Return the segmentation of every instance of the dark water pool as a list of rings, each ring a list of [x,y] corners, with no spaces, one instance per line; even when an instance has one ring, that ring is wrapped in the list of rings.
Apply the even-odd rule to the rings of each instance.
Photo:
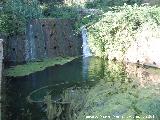
[[[104,76],[103,71],[101,67],[103,63],[103,59],[93,57],[90,57],[86,58],[79,58],[71,62],[64,65],[57,65],[53,67],[50,67],[42,71],[31,74],[27,76],[22,77],[10,78],[6,78],[6,83],[4,88],[5,96],[5,103],[6,101],[3,111],[3,116],[5,120],[26,120],[30,119],[27,115],[31,113],[33,114],[31,115],[33,120],[39,120],[43,118],[44,114],[44,113],[41,109],[34,105],[28,103],[26,99],[30,92],[45,86],[59,84],[56,88],[57,89],[56,94],[59,94],[60,91],[65,88],[73,86],[77,84],[81,86],[81,85],[88,84],[92,85],[93,84],[98,80]],[[45,93],[42,93],[38,95],[40,96],[36,96],[36,100],[39,100],[43,99]]]
[[[106,60],[94,57],[89,57],[87,58],[80,58],[76,59],[71,62],[61,66],[57,65],[53,67],[48,68],[43,71],[34,73],[27,76],[14,78],[7,78],[5,84],[3,92],[4,93],[5,102],[2,107],[3,107],[2,115],[4,120],[46,120],[46,115],[43,108],[43,105],[31,104],[26,99],[29,94],[33,91],[46,86],[58,85],[51,87],[55,89],[54,94],[54,100],[58,99],[60,93],[61,94],[62,90],[74,86],[93,86],[88,93],[89,95],[88,99],[84,108],[80,113],[77,120],[85,120],[84,113],[89,114],[88,108],[94,109],[92,110],[93,115],[97,114],[102,115],[124,115],[126,119],[133,120],[160,120],[160,70],[152,68],[146,68],[143,66],[139,66],[132,64],[122,64],[110,62]],[[35,100],[43,100],[44,97],[51,89],[48,88],[41,91],[32,98]],[[148,115],[152,115],[151,118],[144,118]],[[135,118],[137,114],[142,118]],[[133,116],[132,118],[128,118],[129,116]],[[105,82],[101,80],[103,78]]]

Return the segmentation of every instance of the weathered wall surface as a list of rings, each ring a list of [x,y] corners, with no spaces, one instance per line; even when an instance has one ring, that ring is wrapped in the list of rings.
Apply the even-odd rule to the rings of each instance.
[[[3,40],[1,38],[0,41],[0,102],[1,100],[1,89],[2,75],[2,68],[3,54],[3,42],[2,44]],[[0,104],[0,120],[1,120],[1,102]]]
[[[3,57],[3,42],[2,44],[3,40],[1,38],[0,41],[0,82],[2,79],[2,69]]]
[[[81,43],[82,45],[81,35],[77,35],[74,30],[74,26],[73,26],[75,21],[71,19],[41,19],[39,20],[33,20],[28,23],[27,28],[26,34],[23,36],[16,36],[8,37],[5,44],[5,61],[11,61],[20,62],[37,59],[46,58],[51,58],[59,56],[76,56],[81,54]]]
[[[4,46],[4,60],[7,61],[15,61],[20,62],[25,60],[25,44],[24,44],[26,39],[25,36],[25,35],[23,36],[9,36],[5,37]]]

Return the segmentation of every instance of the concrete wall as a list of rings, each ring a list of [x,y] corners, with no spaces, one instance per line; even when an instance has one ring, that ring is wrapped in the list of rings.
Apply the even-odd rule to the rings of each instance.
[[[3,54],[3,42],[2,44],[3,40],[1,38],[0,41],[0,120],[1,120],[1,89],[2,75],[2,68]]]
[[[6,37],[5,48],[5,53],[4,58],[5,56],[5,61],[9,61],[20,62],[37,59],[47,58],[51,58],[59,56],[76,56],[81,54],[81,48],[82,40],[81,35],[76,34],[74,30],[74,23],[75,21],[71,19],[39,19],[41,20],[36,19],[29,22],[27,26],[26,32],[25,34],[20,36],[16,36]]]
[[[20,62],[25,60],[25,44],[24,44],[26,39],[25,36],[26,35],[23,35],[19,36],[7,36],[3,39],[5,39],[4,44],[4,59],[6,62],[9,61],[15,61]]]
[[[3,40],[1,38],[0,41],[0,82],[2,79],[2,67],[3,55],[3,42],[2,44]]]

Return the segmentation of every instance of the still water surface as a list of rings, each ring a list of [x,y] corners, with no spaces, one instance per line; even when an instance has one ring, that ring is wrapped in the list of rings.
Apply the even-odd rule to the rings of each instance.
[[[97,71],[97,69],[97,67],[99,67],[101,63],[101,59],[97,58],[90,57],[86,58],[79,58],[71,62],[64,65],[58,65],[51,67],[48,68],[43,71],[38,72],[22,77],[11,78],[7,78],[5,94],[6,94],[6,100],[7,108],[6,106],[4,112],[6,119],[7,120],[23,120],[28,119],[25,114],[28,111],[32,113],[32,119],[36,120],[40,120],[43,115],[38,113],[42,113],[41,108],[37,108],[37,106],[31,105],[27,102],[26,98],[29,94],[31,92],[42,87],[50,85],[60,84],[62,85],[57,86],[56,89],[58,88],[57,93],[55,94],[57,94],[62,90],[65,88],[73,86],[76,84],[92,84],[93,80],[95,81],[98,80],[103,77],[103,73],[101,70]],[[36,100],[42,100],[44,96],[47,91],[43,92],[38,96],[36,96]],[[99,69],[101,69],[102,68],[98,68]],[[92,68],[89,67],[94,67]]]
[[[5,90],[5,100],[6,102],[4,106],[3,112],[4,120],[45,120],[46,116],[42,105],[32,104],[28,103],[27,99],[26,99],[29,94],[33,91],[42,87],[50,85],[58,85],[52,88],[56,89],[54,94],[55,94],[53,99],[57,99],[59,94],[61,93],[63,89],[68,88],[75,85],[80,86],[88,85],[89,86],[94,86],[99,83],[100,80],[104,78],[107,79],[109,84],[112,83],[112,87],[118,90],[120,92],[116,92],[110,93],[108,94],[112,97],[106,98],[106,101],[113,97],[112,93],[118,95],[122,94],[129,89],[131,90],[126,94],[130,94],[134,97],[137,98],[138,94],[137,90],[143,91],[141,95],[146,94],[145,100],[149,97],[155,96],[156,100],[157,100],[155,104],[160,102],[160,91],[159,87],[160,83],[160,73],[155,70],[143,68],[135,65],[127,64],[123,65],[123,69],[119,69],[116,64],[108,64],[108,61],[100,58],[92,57],[86,58],[80,58],[76,59],[71,62],[64,65],[58,65],[48,68],[43,71],[38,72],[22,77],[11,78],[7,78]],[[44,97],[49,90],[50,89],[45,89],[32,98],[35,100],[43,100]],[[117,76],[118,75],[117,79],[122,79],[124,76],[133,78],[137,81],[128,81],[120,80],[117,82],[113,80],[113,76]],[[156,104],[159,106],[154,108],[156,109],[157,120],[159,119],[160,115],[160,104]],[[101,85],[103,89],[110,89],[106,86]],[[147,112],[140,109],[138,112],[143,113]],[[146,86],[151,86],[150,88],[145,90]],[[104,107],[104,104],[109,105],[109,103],[102,102]],[[146,92],[150,94],[148,96]],[[121,89],[119,88],[124,87]],[[113,74],[112,72],[113,69]]]

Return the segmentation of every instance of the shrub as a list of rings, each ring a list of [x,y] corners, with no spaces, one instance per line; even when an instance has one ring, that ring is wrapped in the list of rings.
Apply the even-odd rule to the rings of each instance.
[[[142,6],[135,5],[133,6],[129,5],[125,5],[121,7],[116,7],[112,8],[112,11],[109,11],[103,14],[103,17],[97,22],[89,27],[88,26],[89,36],[89,44],[92,51],[95,55],[100,56],[107,56],[107,53],[113,51],[120,51],[125,52],[125,51],[130,45],[130,41],[131,43],[134,39],[135,41],[135,36],[139,29],[146,23],[156,28],[160,23],[160,7]]]
[[[51,3],[51,4],[46,5],[46,7],[43,12],[43,13],[46,17],[61,18],[65,19],[70,18],[76,18],[78,16],[76,11],[74,7],[72,6],[70,6],[70,7],[66,5],[60,4]]]
[[[34,18],[38,18],[42,17],[42,13],[37,0],[7,0],[5,4],[4,5],[2,12],[1,10],[0,27],[0,32],[4,32],[10,34],[10,35],[17,34],[23,34],[21,33],[25,32],[26,24],[29,20]]]
[[[129,5],[132,5],[136,3],[137,4],[141,4],[142,2],[142,0],[96,0],[93,2],[88,2],[86,5],[87,8],[97,8],[105,10],[108,10],[110,8],[108,7],[119,6],[123,6],[124,4],[125,3]]]

